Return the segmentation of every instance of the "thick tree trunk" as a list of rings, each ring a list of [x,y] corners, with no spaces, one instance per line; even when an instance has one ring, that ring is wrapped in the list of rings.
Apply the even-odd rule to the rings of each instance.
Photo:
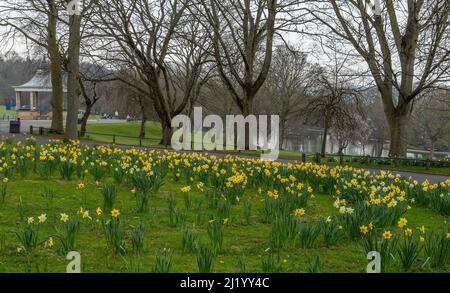
[[[162,126],[162,138],[160,142],[160,144],[164,146],[168,146],[171,145],[172,131],[171,123],[165,122],[163,119]]]
[[[390,144],[389,157],[406,157],[407,151],[408,140],[407,133],[407,129],[409,116],[407,111],[395,111],[389,118],[390,134]]]
[[[80,44],[81,39],[80,30],[81,16],[74,13],[70,18],[68,53],[68,63],[67,67],[68,71],[68,89],[67,114],[65,138],[66,141],[77,139],[77,131],[79,106],[80,102],[79,99],[81,92],[79,81],[79,66]]]
[[[52,87],[52,96],[51,100],[52,112],[51,131],[62,134],[64,130],[63,121],[63,98],[64,94],[63,89],[63,80],[61,71],[62,67],[62,63],[58,48],[56,27],[57,25],[57,9],[54,1],[49,1],[49,15],[47,31],[48,31],[48,37],[47,41],[48,47],[48,52],[50,60],[50,64]]]
[[[255,96],[253,93],[249,92],[250,93],[246,93],[246,96],[243,102],[243,107],[241,108],[242,114],[244,117],[244,119],[249,116],[249,115],[254,114],[253,101]],[[250,131],[250,126],[246,123],[245,130],[245,149],[249,151],[250,145],[250,139],[254,139],[250,137],[251,132]],[[237,136],[236,138],[236,145],[237,143]]]
[[[86,110],[84,114],[83,115],[80,128],[80,136],[83,137],[85,136],[87,125],[88,120],[92,110],[93,106],[93,104],[91,103],[86,103]]]
[[[140,139],[144,139],[146,135],[146,123],[147,119],[143,116],[141,121],[140,128],[140,133],[139,135]]]
[[[159,144],[162,145],[167,146],[171,145],[172,131],[171,123],[172,117],[173,114],[171,113],[169,108],[162,104],[164,98],[161,98],[157,99],[153,99],[153,106],[161,122],[162,132],[162,136]],[[152,89],[152,87],[149,88]],[[142,104],[141,107],[143,107]]]

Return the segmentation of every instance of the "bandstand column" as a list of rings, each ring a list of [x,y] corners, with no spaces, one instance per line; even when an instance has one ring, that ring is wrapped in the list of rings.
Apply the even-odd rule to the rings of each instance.
[[[20,110],[21,106],[21,92],[17,91],[16,92],[16,111]]]
[[[30,100],[30,111],[33,111],[34,105],[34,92],[30,92],[29,94]]]

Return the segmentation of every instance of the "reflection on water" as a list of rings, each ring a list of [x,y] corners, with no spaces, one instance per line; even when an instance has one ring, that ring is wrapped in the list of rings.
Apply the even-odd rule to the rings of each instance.
[[[316,153],[321,152],[322,140],[323,135],[319,129],[309,129],[311,130],[306,130],[304,134],[292,136],[288,136],[281,149],[309,153]],[[349,144],[347,148],[343,150],[344,155],[383,157],[387,157],[389,152],[389,143],[385,143],[383,146],[375,140],[370,140],[367,144],[363,145],[359,144]],[[409,149],[407,156],[410,158],[415,158],[419,159],[424,158],[428,158],[430,152],[422,150],[417,150]],[[328,136],[326,148],[326,153],[336,154],[339,150],[339,145]],[[450,153],[442,153],[436,152],[434,157],[444,157],[450,155]]]

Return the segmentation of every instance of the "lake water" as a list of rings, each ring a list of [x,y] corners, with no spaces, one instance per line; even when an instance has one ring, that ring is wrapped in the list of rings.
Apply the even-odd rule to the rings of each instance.
[[[309,153],[316,153],[321,152],[322,140],[323,136],[320,129],[311,129],[310,131],[306,130],[303,135],[293,136],[287,138],[284,144],[283,149],[291,151],[295,151]],[[370,141],[365,146],[350,144],[344,151],[344,155],[365,156],[378,156],[379,152],[376,141]],[[416,159],[428,158],[429,153],[428,151],[409,149],[407,156],[410,158],[418,158]],[[338,152],[338,145],[328,136],[326,149],[326,153],[334,154]],[[389,153],[389,141],[383,145],[382,157],[387,157]],[[435,157],[442,157],[449,156],[450,153],[443,153],[435,152]]]

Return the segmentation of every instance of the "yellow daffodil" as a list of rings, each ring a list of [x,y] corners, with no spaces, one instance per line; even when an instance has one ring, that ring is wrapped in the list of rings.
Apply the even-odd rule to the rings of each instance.
[[[398,227],[401,228],[405,227],[406,226],[408,221],[407,220],[406,218],[400,218],[400,220],[398,222]]]
[[[360,227],[360,232],[364,234],[367,234],[369,232],[369,228],[366,226],[364,225]]]
[[[384,239],[388,239],[392,238],[393,234],[392,235],[391,231],[384,231],[383,235]]]
[[[65,213],[62,213],[60,214],[61,218],[60,216],[60,221],[65,222],[67,222],[69,220],[69,216]]]
[[[182,187],[181,190],[183,193],[187,193],[190,192],[191,188],[190,186],[184,186],[186,187]]]
[[[102,210],[99,206],[96,210],[97,217],[98,215],[99,217],[102,213]]]
[[[294,212],[293,212],[295,216],[301,216],[305,215],[305,209],[301,208],[294,210]]]
[[[411,237],[413,233],[412,229],[408,228],[404,230],[404,232],[406,236]]]
[[[115,218],[116,218],[120,215],[120,211],[116,209],[113,209],[111,212],[111,216]]]
[[[53,237],[49,237],[45,244],[46,247],[50,248],[54,246],[54,242]]]
[[[38,216],[39,223],[45,223],[47,219],[47,218],[46,214],[40,214],[42,215]]]

